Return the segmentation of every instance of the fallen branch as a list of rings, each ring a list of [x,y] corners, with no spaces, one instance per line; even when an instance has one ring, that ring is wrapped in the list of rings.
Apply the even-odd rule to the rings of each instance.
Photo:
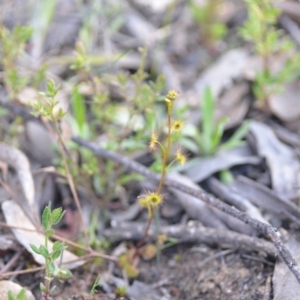
[[[198,243],[202,243],[224,245],[230,245],[235,248],[250,251],[256,251],[263,252],[272,257],[275,257],[277,253],[276,250],[271,243],[262,239],[234,232],[230,230],[221,230],[213,228],[209,228],[205,227],[200,223],[196,221],[191,221],[187,224],[181,225],[163,226],[158,229],[158,234],[165,234],[169,237],[178,239],[178,242]],[[143,236],[145,228],[145,223],[129,222],[118,222],[113,228],[105,229],[101,234],[115,242],[127,240],[128,241],[139,241]],[[152,226],[150,229],[148,238],[153,242],[157,237],[157,233]]]

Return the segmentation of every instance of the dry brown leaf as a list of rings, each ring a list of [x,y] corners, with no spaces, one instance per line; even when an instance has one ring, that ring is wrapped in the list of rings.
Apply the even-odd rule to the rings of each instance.
[[[300,174],[300,167],[299,160],[292,148],[286,145],[280,141],[270,127],[262,123],[255,121],[251,121],[250,132],[254,136],[256,144],[255,145],[257,153],[260,157],[265,159],[270,171],[273,189],[280,197],[294,198],[299,196]]]

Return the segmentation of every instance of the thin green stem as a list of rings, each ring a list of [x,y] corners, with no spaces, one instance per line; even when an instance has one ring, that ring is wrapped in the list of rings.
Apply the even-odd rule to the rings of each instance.
[[[165,149],[162,144],[158,141],[157,142],[157,143],[160,147],[162,150],[164,154],[165,150]]]
[[[66,173],[68,183],[75,202],[76,207],[79,213],[79,217],[82,224],[82,227],[84,235],[86,242],[87,245],[89,245],[89,240],[87,231],[83,215],[81,206],[72,175],[68,164],[67,159],[66,147],[62,137],[61,134],[59,127],[56,121],[54,119],[54,123],[56,132],[58,139],[58,144],[60,148],[60,153],[61,151],[64,166]]]
[[[45,281],[45,295],[43,295],[47,298],[50,293],[50,275],[51,277],[50,271],[49,264],[50,266],[50,261],[49,257],[46,258],[45,271],[45,276],[46,274]],[[45,246],[47,250],[48,248],[48,239],[49,239],[47,235],[45,235]]]

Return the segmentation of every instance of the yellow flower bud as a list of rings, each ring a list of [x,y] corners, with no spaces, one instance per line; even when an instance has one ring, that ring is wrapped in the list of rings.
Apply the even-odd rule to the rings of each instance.
[[[170,90],[167,95],[165,99],[166,102],[168,103],[172,103],[177,99],[178,93],[178,92],[174,90]]]

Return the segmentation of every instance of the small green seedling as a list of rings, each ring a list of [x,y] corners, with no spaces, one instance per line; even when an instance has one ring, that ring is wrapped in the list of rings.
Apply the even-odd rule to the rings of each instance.
[[[218,21],[218,14],[221,2],[220,0],[207,0],[203,5],[199,5],[194,1],[189,1],[189,7],[191,12],[194,19],[198,24],[201,31],[202,37],[205,43],[212,45],[216,42],[220,40],[226,35],[227,31],[226,25]]]
[[[12,291],[9,291],[8,294],[8,300],[27,300],[26,293],[25,289],[21,289],[17,296],[14,295]]]
[[[44,299],[48,299],[48,298],[51,293],[55,289],[54,285],[50,290],[50,285],[51,281],[55,278],[62,279],[71,277],[71,272],[66,268],[59,268],[55,262],[62,254],[67,247],[63,243],[56,241],[53,245],[52,250],[49,250],[49,243],[50,237],[54,235],[53,226],[59,223],[63,217],[65,213],[60,207],[51,211],[51,204],[45,207],[42,216],[42,224],[44,228],[45,241],[43,245],[37,246],[33,244],[29,244],[34,252],[41,255],[45,258],[45,283],[40,283],[40,288]]]
[[[60,103],[55,99],[60,88],[60,86],[55,86],[55,82],[51,79],[47,84],[47,92],[40,92],[41,98],[40,97],[36,103],[30,103],[30,104],[32,108],[33,109],[32,114],[37,117],[38,116],[46,117],[49,121],[53,122],[56,127],[58,127],[58,124],[65,115],[66,113],[61,109],[63,108],[59,108],[57,112],[55,111],[57,106]]]
[[[292,55],[295,50],[295,46],[291,39],[283,36],[283,32],[276,27],[280,12],[278,8],[274,7],[271,0],[243,0],[246,2],[248,14],[248,18],[239,32],[243,39],[253,43],[255,53],[260,56],[262,65],[262,70],[257,73],[254,81],[253,90],[255,96],[259,102],[260,108],[268,108],[268,101],[269,97],[282,91],[284,84],[291,81],[299,75],[300,54]],[[284,64],[280,69],[275,72],[271,69],[271,64],[274,64],[274,60],[276,60],[276,55],[279,56],[286,57]]]
[[[21,75],[18,69],[17,63],[17,59],[24,50],[26,43],[29,39],[33,31],[32,28],[18,25],[11,31],[4,27],[0,20],[0,47],[1,65],[3,65],[4,73],[4,83],[7,91],[10,98],[13,99],[18,93],[28,82],[29,78]]]
[[[193,136],[200,150],[202,155],[206,156],[210,156],[214,155],[217,151],[222,150],[231,149],[237,147],[243,143],[242,139],[247,133],[249,129],[250,123],[248,122],[244,123],[225,143],[221,144],[225,128],[226,123],[228,122],[228,118],[224,117],[216,123],[214,119],[215,107],[215,101],[212,95],[211,89],[207,86],[204,91],[203,98],[201,102],[201,111],[202,115],[201,126],[201,130],[195,131]]]
[[[92,295],[93,295],[98,292],[96,289],[99,285],[99,283],[100,275],[98,275],[96,279],[93,284],[93,285],[89,294]]]

